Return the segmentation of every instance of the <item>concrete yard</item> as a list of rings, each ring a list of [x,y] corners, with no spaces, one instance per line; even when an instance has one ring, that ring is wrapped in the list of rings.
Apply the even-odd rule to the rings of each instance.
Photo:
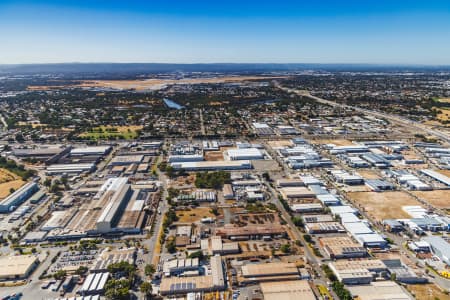
[[[418,201],[410,195],[405,192],[399,191],[394,191],[392,192],[360,192],[348,193],[347,196],[356,204],[358,209],[365,211],[368,215],[378,221],[393,218],[411,218],[407,213],[403,211],[402,206],[413,205],[421,205]]]

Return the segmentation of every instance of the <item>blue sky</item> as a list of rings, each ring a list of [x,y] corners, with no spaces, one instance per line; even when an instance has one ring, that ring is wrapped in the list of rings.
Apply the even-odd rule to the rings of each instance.
[[[31,1],[10,1],[0,0],[0,63],[108,62],[159,62],[182,63],[236,62],[311,63],[377,63],[400,64],[450,64],[450,1],[381,0],[337,1],[315,0],[299,1],[219,1],[215,0],[203,1],[186,0],[146,1],[82,1],[49,0]]]

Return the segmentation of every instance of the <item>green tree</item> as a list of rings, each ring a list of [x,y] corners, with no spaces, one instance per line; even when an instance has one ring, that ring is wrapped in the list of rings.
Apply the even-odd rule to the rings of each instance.
[[[288,244],[283,244],[280,248],[280,249],[283,253],[287,254],[291,252],[291,246]]]
[[[144,269],[145,275],[150,276],[152,276],[156,271],[155,266],[152,264],[147,264]]]
[[[53,276],[56,280],[60,280],[64,278],[65,276],[66,278],[66,271],[62,270],[61,270],[57,271],[57,272],[53,274]]]
[[[124,279],[119,280],[111,279],[106,283],[105,290],[105,295],[107,299],[114,300],[125,300],[129,299],[129,289],[131,288],[131,284],[130,280]]]
[[[140,285],[140,289],[141,293],[143,293],[146,299],[149,299],[151,297],[152,293],[152,286],[150,282],[145,281]]]

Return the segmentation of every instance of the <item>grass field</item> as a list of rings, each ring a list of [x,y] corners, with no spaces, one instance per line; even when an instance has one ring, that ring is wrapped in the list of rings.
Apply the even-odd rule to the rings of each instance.
[[[26,183],[20,177],[13,173],[5,169],[0,168],[0,199],[6,198],[10,193],[10,189],[12,188],[16,190]]]
[[[81,137],[87,138],[95,140],[102,139],[118,138],[129,139],[133,139],[138,137],[138,131],[142,129],[142,126],[130,125],[132,126],[102,126],[94,128],[92,131],[82,133],[80,136]]]
[[[404,192],[398,191],[393,191],[391,192],[360,192],[348,193],[347,195],[352,201],[356,203],[358,207],[364,211],[372,218],[378,221],[393,218],[411,218],[402,208],[403,206],[412,205],[421,205],[418,201],[410,195]]]
[[[431,284],[423,284],[407,285],[407,289],[414,295],[416,299],[431,299],[450,300],[450,296],[449,295],[444,293],[434,284],[429,283]]]
[[[450,202],[448,197],[449,191],[447,190],[435,190],[431,191],[417,191],[411,192],[419,198],[427,202],[433,206],[437,208],[444,209],[449,209],[450,207]]]
[[[210,212],[212,208],[208,207],[199,207],[189,210],[177,211],[176,213],[179,218],[178,222],[183,223],[192,223],[199,222],[202,218],[209,217],[216,217]]]

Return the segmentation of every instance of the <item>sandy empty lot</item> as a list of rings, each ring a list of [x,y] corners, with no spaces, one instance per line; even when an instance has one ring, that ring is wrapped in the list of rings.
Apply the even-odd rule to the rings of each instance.
[[[421,284],[407,285],[407,289],[414,295],[416,299],[433,299],[448,300],[450,299],[450,295],[446,294],[439,289],[435,284]]]
[[[380,179],[380,177],[377,171],[368,169],[360,169],[356,171],[361,176],[366,179]]]
[[[437,170],[437,172],[448,177],[450,177],[450,170]]]
[[[153,89],[157,89],[162,88],[168,85],[183,84],[220,83],[241,82],[239,81],[259,80],[270,79],[285,78],[283,77],[269,77],[247,76],[228,76],[224,77],[200,78],[191,78],[175,80],[176,79],[157,79],[135,80],[107,80],[87,81],[83,82],[80,86],[89,87],[102,87],[122,89],[133,89],[138,90]]]
[[[419,198],[427,202],[433,206],[437,208],[444,209],[450,209],[450,195],[449,197],[450,191],[448,190],[435,190],[431,191],[417,191],[411,192]]]
[[[205,152],[205,160],[208,161],[220,161],[224,160],[223,154],[222,151],[209,151]]]
[[[279,148],[286,147],[294,145],[293,144],[291,140],[275,140],[271,141],[268,141],[267,143],[270,147],[275,148]]]
[[[0,199],[6,198],[10,193],[10,189],[12,188],[16,190],[19,188],[25,183],[20,177],[13,173],[5,169],[1,168],[0,169]]]
[[[179,218],[178,222],[183,223],[192,223],[199,222],[202,218],[209,217],[216,217],[211,212],[211,208],[209,207],[197,207],[197,208],[189,210],[177,211],[176,214]]]
[[[322,139],[320,140],[316,140],[312,141],[312,143],[317,144],[333,144],[337,146],[346,146],[355,145],[352,141],[344,139]]]
[[[356,203],[358,208],[364,211],[372,218],[378,221],[393,218],[407,218],[411,217],[402,209],[402,206],[413,205],[420,205],[420,203],[410,195],[405,192],[399,191],[393,191],[391,192],[360,192],[348,193],[347,195],[352,201]]]
[[[228,83],[245,81],[266,80],[285,78],[287,76],[223,76],[221,77],[197,78],[173,79],[160,79],[156,78],[139,80],[100,80],[84,81],[80,83],[76,82],[71,85],[69,85],[27,86],[28,90],[40,90],[61,89],[71,87],[87,87],[108,88],[130,90],[158,90],[170,85],[182,84],[223,83]]]

